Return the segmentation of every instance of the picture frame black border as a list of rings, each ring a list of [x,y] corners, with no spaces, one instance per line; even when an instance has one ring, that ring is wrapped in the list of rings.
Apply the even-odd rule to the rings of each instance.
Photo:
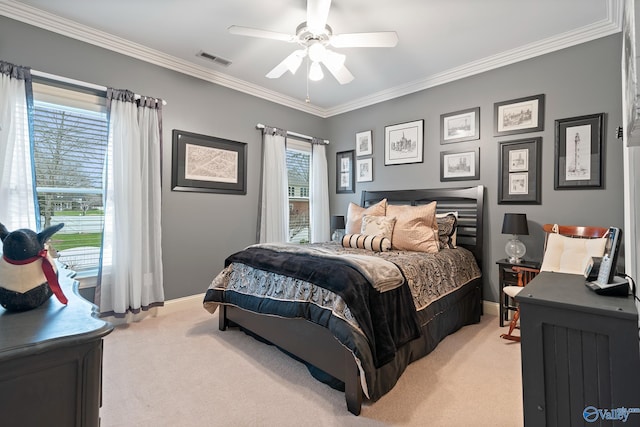
[[[500,169],[498,180],[498,204],[541,204],[541,171],[542,157],[541,153],[542,141],[542,137],[533,137],[529,138],[499,142],[499,161],[498,165]],[[507,190],[509,185],[509,157],[508,152],[517,149],[528,149],[528,193],[525,195],[509,195]]]
[[[480,178],[480,148],[478,147],[469,149],[444,151],[440,152],[440,182],[458,181],[479,180]],[[449,155],[456,154],[461,154],[463,153],[473,153],[474,155],[475,174],[473,176],[453,177],[444,177],[444,167],[445,157]]]
[[[425,120],[423,119],[416,120],[389,125],[385,126],[384,131],[384,158],[385,166],[393,166],[398,165],[409,164],[424,163],[424,126]],[[419,140],[418,143],[420,153],[419,160],[411,161],[389,163],[389,146],[390,142],[388,138],[388,133],[389,128],[393,128],[399,126],[408,125],[404,127],[409,127],[414,124],[419,124],[420,129],[418,133]]]
[[[355,193],[355,150],[347,150],[347,151],[336,152],[336,194],[351,193]],[[344,158],[348,158],[350,162],[349,175],[349,187],[344,188],[340,186],[341,180],[340,181],[341,167],[341,160]]]
[[[554,190],[573,189],[591,189],[604,188],[603,175],[604,175],[603,158],[603,151],[602,153],[605,119],[605,113],[593,114],[555,120],[555,150],[554,154],[555,160],[554,185]],[[595,177],[588,180],[573,180],[569,181],[563,178],[561,172],[565,170],[566,162],[566,129],[575,126],[581,126],[586,124],[591,124],[591,168],[592,174],[595,170]]]
[[[440,116],[440,144],[442,145],[461,142],[476,140],[480,140],[480,107],[471,108],[462,110],[454,112],[442,114]],[[471,113],[475,115],[475,124],[474,135],[463,137],[445,140],[445,128],[444,124],[446,118],[459,115],[465,114],[467,113]]]
[[[494,103],[494,136],[503,136],[534,132],[543,131],[544,127],[545,99],[545,94],[537,94],[539,95],[530,96],[504,101]],[[500,107],[508,106],[508,105],[536,99],[538,100],[538,110],[537,125],[528,128],[504,131],[498,131],[499,116],[498,112]]]
[[[172,191],[197,192],[218,193],[240,195],[246,195],[247,190],[246,186],[247,176],[247,144],[240,142],[174,129],[172,132]],[[238,152],[238,175],[239,179],[237,183],[230,183],[185,179],[185,156],[187,143],[197,145],[231,151]]]

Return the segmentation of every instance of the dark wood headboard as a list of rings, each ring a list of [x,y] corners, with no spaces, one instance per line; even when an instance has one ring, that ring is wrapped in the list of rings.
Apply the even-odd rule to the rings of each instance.
[[[400,190],[362,191],[361,206],[367,207],[386,198],[388,203],[398,205],[402,204],[415,206],[437,201],[437,213],[443,213],[453,211],[458,212],[457,238],[457,245],[464,247],[472,252],[478,262],[478,266],[482,269],[483,236],[483,217],[484,185],[480,185],[472,187],[444,188],[434,189]]]

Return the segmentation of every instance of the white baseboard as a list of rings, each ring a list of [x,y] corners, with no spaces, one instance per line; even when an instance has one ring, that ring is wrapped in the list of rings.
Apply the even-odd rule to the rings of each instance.
[[[190,308],[201,308],[204,310],[203,306],[203,302],[205,293],[198,294],[179,298],[166,301],[165,302],[164,306],[159,308],[160,314],[168,314]]]
[[[107,321],[115,326],[140,321],[147,317],[158,317],[174,313],[189,308],[202,308],[203,299],[205,294],[203,292],[202,294],[198,294],[165,301],[164,306],[160,307],[154,307],[146,311],[140,311],[138,314],[128,313],[122,318],[117,318],[113,316],[104,317],[103,320]]]
[[[499,303],[490,301],[483,300],[483,313],[486,314],[498,316],[500,315],[500,308]]]

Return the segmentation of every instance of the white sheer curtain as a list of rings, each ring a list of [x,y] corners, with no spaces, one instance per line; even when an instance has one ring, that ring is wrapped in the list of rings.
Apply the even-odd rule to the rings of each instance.
[[[31,152],[29,119],[28,118],[29,105],[32,105],[31,84],[31,74],[29,69],[0,61],[0,222],[6,226],[9,231],[21,228],[27,228],[37,231],[33,178],[34,174]]]
[[[328,171],[324,141],[314,139],[312,142],[311,171],[310,184],[310,195],[311,243],[330,241],[329,206],[328,183]]]
[[[259,242],[288,242],[288,226],[289,218],[288,195],[288,178],[286,160],[286,131],[267,127],[263,131],[263,149],[262,182],[259,234]]]
[[[128,312],[136,313],[164,303],[161,242],[160,170],[161,142],[161,102],[150,98],[142,98],[136,102],[132,92],[109,89],[107,95],[110,116],[109,137],[105,176],[105,226],[103,238],[102,260],[96,299],[101,315],[114,315],[121,318]]]

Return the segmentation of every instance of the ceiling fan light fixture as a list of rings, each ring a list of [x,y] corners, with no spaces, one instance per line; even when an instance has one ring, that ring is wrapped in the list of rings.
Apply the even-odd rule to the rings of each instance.
[[[311,65],[309,71],[308,78],[313,81],[319,81],[323,79],[324,75],[319,63],[314,61]]]
[[[297,44],[299,49],[293,52],[267,73],[266,77],[272,79],[279,78],[289,71],[293,74],[297,72],[303,60],[307,57],[306,70],[307,74],[306,81],[308,91],[309,80],[318,81],[324,78],[323,66],[342,86],[354,80],[354,75],[344,66],[346,56],[327,49],[331,46],[339,48],[371,47],[375,48],[396,46],[398,42],[398,34],[394,31],[384,31],[360,33],[351,33],[333,34],[332,28],[327,24],[327,20],[332,0],[306,0],[307,6],[307,20],[298,25],[294,35],[248,27],[232,26],[228,28],[229,33],[245,36],[282,41]],[[309,98],[307,94],[307,103]]]
[[[315,41],[308,48],[308,54],[310,59],[314,62],[321,62],[325,59],[327,51],[325,47],[321,42]]]

